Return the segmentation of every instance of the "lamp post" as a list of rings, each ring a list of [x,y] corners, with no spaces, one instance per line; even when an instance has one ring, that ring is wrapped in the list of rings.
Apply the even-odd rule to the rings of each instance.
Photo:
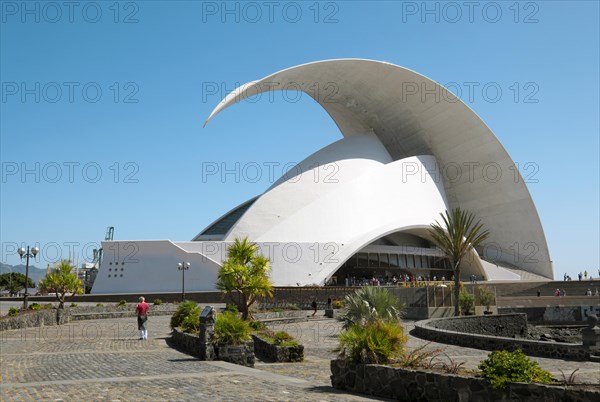
[[[29,257],[35,257],[39,252],[39,248],[35,247],[31,248],[28,245],[26,249],[22,247],[18,249],[18,253],[21,259],[26,258],[26,274],[25,285],[24,302],[24,306],[25,311],[28,307],[28,277]]]
[[[189,262],[182,262],[177,264],[178,266],[178,271],[179,269],[182,273],[182,301],[185,301],[185,271],[189,269],[191,265]]]

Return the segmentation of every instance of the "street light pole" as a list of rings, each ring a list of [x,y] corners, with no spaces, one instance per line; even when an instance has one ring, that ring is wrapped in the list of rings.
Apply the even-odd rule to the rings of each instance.
[[[182,302],[185,301],[185,271],[189,269],[191,265],[189,262],[180,262],[182,263],[178,263],[178,268],[182,273]]]
[[[25,286],[24,301],[23,308],[26,310],[28,307],[28,280],[29,280],[28,276],[29,258],[34,257],[38,254],[40,248],[34,247],[30,249],[28,245],[26,250],[22,247],[18,249],[18,254],[20,255],[21,261],[25,256],[26,260],[26,273]]]

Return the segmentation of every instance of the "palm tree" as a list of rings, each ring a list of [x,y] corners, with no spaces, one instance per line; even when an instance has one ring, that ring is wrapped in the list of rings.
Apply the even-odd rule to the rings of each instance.
[[[474,214],[470,212],[456,208],[450,211],[446,210],[444,214],[440,214],[443,220],[443,226],[436,221],[431,226],[429,233],[437,245],[450,261],[454,273],[455,289],[454,287],[455,303],[455,316],[461,315],[458,301],[460,292],[460,265],[462,260],[472,248],[476,247],[488,238],[489,232],[483,229],[483,225],[480,221],[474,222],[475,218]]]
[[[59,310],[64,308],[65,297],[68,293],[77,294],[81,294],[83,289],[81,281],[73,270],[74,268],[68,260],[61,260],[54,268],[53,272],[49,273],[41,280],[39,282],[38,286],[42,291],[50,293],[55,293],[56,297],[59,302]]]
[[[236,238],[233,244],[228,247],[228,258],[218,272],[218,276],[216,285],[217,289],[226,292],[241,313],[244,320],[253,319],[249,309],[259,297],[272,297],[272,284],[268,275],[269,267],[269,260],[263,256],[257,254],[258,250],[257,245],[246,238],[242,239]]]

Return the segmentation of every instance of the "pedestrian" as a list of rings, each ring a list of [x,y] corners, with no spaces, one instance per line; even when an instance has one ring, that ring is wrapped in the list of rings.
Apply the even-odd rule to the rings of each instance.
[[[555,296],[559,297],[561,296],[561,292],[560,289],[557,288],[555,291]]]
[[[567,295],[566,291],[564,288],[561,292],[561,296],[563,296],[563,297]]]
[[[583,276],[581,272],[578,274],[578,280],[581,281],[582,280],[582,276]]]
[[[149,305],[145,301],[145,299],[142,295],[139,299],[139,302],[136,307],[136,311],[138,324],[138,328],[140,336],[139,340],[144,340],[148,339],[147,320],[147,316],[149,309]]]
[[[541,291],[539,290],[537,290],[537,297],[540,297],[541,295]]]
[[[314,310],[313,314],[311,315],[314,316],[315,316],[317,312],[317,302],[315,298],[313,298],[311,305]]]
[[[584,276],[587,280],[588,275],[588,271],[586,269],[584,272]]]

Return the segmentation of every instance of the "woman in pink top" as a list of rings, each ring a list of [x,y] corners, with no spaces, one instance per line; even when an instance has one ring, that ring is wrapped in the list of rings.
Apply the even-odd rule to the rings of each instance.
[[[139,298],[140,303],[137,304],[136,311],[138,324],[138,328],[140,333],[140,340],[144,340],[148,338],[147,321],[147,314],[149,310],[149,305],[145,301],[144,296]]]

